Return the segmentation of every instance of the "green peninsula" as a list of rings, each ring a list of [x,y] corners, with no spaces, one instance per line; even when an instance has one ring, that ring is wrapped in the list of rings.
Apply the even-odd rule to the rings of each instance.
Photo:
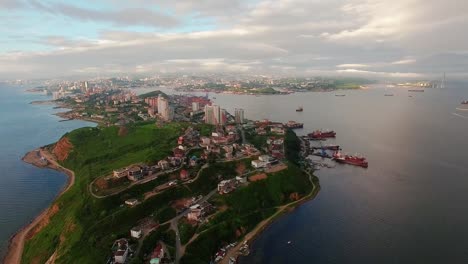
[[[225,248],[228,257],[247,253],[242,241],[251,239],[267,224],[288,209],[312,197],[318,190],[318,179],[298,166],[300,141],[290,129],[267,144],[284,144],[284,152],[273,158],[267,150],[258,150],[254,146],[242,141],[238,132],[244,128],[238,125],[227,125],[223,128],[186,122],[174,122],[162,125],[151,122],[137,122],[127,125],[78,129],[66,134],[58,142],[40,149],[62,166],[74,172],[74,182],[50,207],[45,218],[29,233],[22,256],[22,263],[44,263],[51,259],[58,263],[111,263],[125,257],[125,263],[147,263],[154,258],[163,263],[205,263],[215,259],[220,249]]]

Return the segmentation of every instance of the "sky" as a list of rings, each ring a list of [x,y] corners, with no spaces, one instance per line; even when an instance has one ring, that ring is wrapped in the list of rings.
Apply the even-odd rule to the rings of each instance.
[[[468,17],[468,2],[464,0],[194,0],[100,0],[61,1],[53,0],[0,0],[0,79],[53,78],[71,76],[113,76],[125,74],[149,75],[175,72],[234,73],[304,76],[342,75],[380,79],[417,79],[440,78],[445,71],[450,78],[468,79]]]

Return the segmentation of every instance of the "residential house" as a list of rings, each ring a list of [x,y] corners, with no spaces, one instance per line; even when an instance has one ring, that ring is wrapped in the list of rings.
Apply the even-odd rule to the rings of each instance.
[[[183,169],[180,172],[180,179],[183,181],[187,180],[190,176],[189,172],[187,170]]]
[[[133,165],[135,166],[131,166],[128,170],[128,179],[132,181],[137,181],[142,179],[143,177],[143,169],[142,167],[138,165]]]
[[[139,239],[142,235],[142,230],[138,228],[133,228],[130,230],[130,234],[132,238],[134,238]]]
[[[158,167],[159,165],[160,169],[164,171],[164,170],[168,170],[170,167],[170,163],[166,160],[162,160],[158,162]]]
[[[205,201],[206,202],[204,202],[200,204],[196,204],[190,207],[190,211],[187,215],[187,219],[191,221],[200,221],[202,217],[204,217],[213,211],[213,206],[209,203]]]
[[[221,194],[226,194],[232,192],[236,187],[236,180],[232,179],[233,180],[224,180],[219,183],[217,187],[218,192]]]
[[[280,135],[284,135],[285,133],[285,129],[283,127],[275,126],[276,127],[271,127],[270,132],[271,130],[271,133]]]
[[[160,264],[161,262],[161,260],[164,256],[164,250],[161,244],[159,243],[157,243],[157,244],[153,251],[151,255],[150,262],[150,264]]]
[[[208,137],[202,137],[200,138],[201,144],[199,145],[203,146],[207,146],[211,144],[211,139]]]
[[[257,169],[262,168],[268,167],[267,166],[268,163],[260,160],[252,160],[251,163],[252,166]]]
[[[175,157],[180,158],[184,157],[185,153],[185,151],[178,147],[173,150],[174,156]]]
[[[129,199],[125,201],[125,204],[129,206],[134,206],[138,204],[138,200],[136,199]]]
[[[121,168],[123,169],[118,169],[113,171],[113,176],[118,179],[123,178],[128,176],[128,172],[127,168]]]
[[[223,146],[223,150],[225,151],[225,156],[227,159],[231,159],[233,156],[233,151],[234,149],[232,145],[225,145],[227,146]]]
[[[117,249],[114,253],[114,262],[122,264],[126,262],[129,250],[128,243],[129,242],[125,239],[120,239],[116,241],[117,245]]]

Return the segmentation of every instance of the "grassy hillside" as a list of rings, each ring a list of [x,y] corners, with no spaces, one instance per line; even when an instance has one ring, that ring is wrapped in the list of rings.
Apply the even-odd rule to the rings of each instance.
[[[266,180],[254,182],[245,187],[240,188],[231,194],[218,197],[218,206],[224,206],[228,208],[224,211],[219,213],[207,224],[200,227],[198,231],[200,235],[190,244],[187,246],[186,253],[180,262],[184,264],[208,263],[210,259],[219,248],[224,244],[233,242],[253,229],[258,223],[272,215],[277,211],[277,207],[294,201],[290,195],[296,192],[300,198],[310,193],[312,185],[306,174],[293,164],[289,164],[288,169],[276,173],[270,174]]]
[[[133,188],[118,195],[103,199],[93,199],[87,190],[89,184],[94,178],[118,168],[140,161],[156,161],[166,156],[176,144],[176,139],[187,125],[174,123],[158,129],[154,124],[137,124],[128,128],[128,133],[124,136],[118,136],[118,127],[96,128],[82,128],[63,135],[73,143],[73,148],[67,160],[63,161],[64,166],[75,171],[76,175],[75,185],[54,203],[59,209],[51,218],[49,224],[42,229],[35,237],[26,243],[23,255],[23,263],[44,263],[57,247],[59,258],[55,263],[103,263],[110,252],[110,247],[113,241],[123,233],[127,234],[136,221],[153,212],[176,196],[185,195],[184,190],[176,190],[169,195],[156,195],[139,206],[130,209],[120,206],[124,200],[134,196]]]

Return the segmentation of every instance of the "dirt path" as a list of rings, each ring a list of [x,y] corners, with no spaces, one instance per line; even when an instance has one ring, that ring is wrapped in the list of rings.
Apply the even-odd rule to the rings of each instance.
[[[25,243],[29,233],[33,230],[35,226],[45,220],[51,207],[49,207],[46,209],[31,222],[19,231],[11,238],[10,243],[7,254],[4,259],[4,263],[13,264],[20,264]],[[39,167],[46,167],[60,171],[65,173],[68,177],[68,182],[66,187],[58,194],[56,199],[62,195],[72,187],[75,181],[75,176],[74,172],[61,166],[55,159],[51,153],[43,149],[34,150],[35,154],[33,155],[26,154],[26,156],[29,156],[29,159],[23,161],[30,163]],[[43,163],[45,158],[49,165],[45,166],[38,166]],[[44,159],[41,159],[42,156]],[[35,157],[37,158],[30,158]]]

